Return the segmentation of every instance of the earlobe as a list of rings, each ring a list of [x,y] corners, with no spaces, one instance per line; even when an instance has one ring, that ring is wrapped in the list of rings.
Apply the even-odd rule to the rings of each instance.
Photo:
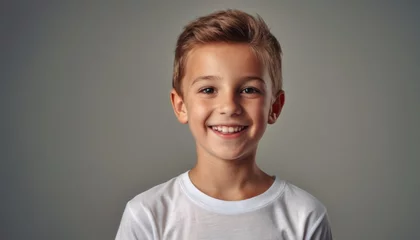
[[[283,90],[282,89],[274,100],[271,106],[268,118],[268,123],[270,124],[274,124],[278,118],[284,105],[285,99],[285,95]]]
[[[172,89],[170,95],[172,106],[175,114],[177,118],[180,123],[184,124],[188,123],[188,117],[186,107],[183,100],[182,96],[179,95],[175,89]]]
[[[270,124],[274,124],[276,122],[277,118],[277,114],[273,112],[271,112],[268,119],[268,123]]]

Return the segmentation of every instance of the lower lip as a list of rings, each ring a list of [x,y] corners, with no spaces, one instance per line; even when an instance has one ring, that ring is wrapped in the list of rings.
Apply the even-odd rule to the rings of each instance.
[[[213,128],[210,128],[215,134],[223,138],[228,139],[238,138],[240,136],[249,128],[247,127],[244,128],[244,129],[239,132],[231,133],[225,133],[227,134],[211,129]]]

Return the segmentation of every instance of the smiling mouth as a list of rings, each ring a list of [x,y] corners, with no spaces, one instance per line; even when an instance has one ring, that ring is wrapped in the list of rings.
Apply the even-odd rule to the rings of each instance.
[[[249,127],[247,126],[208,126],[214,131],[219,132],[223,134],[231,134],[240,132]]]

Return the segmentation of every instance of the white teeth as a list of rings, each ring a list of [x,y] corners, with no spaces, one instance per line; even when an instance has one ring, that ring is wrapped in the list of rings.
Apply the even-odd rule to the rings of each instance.
[[[228,131],[228,127],[224,126],[222,128],[222,132],[225,133],[229,132]]]
[[[238,127],[219,126],[212,126],[212,129],[215,131],[217,131],[225,134],[229,133],[233,133],[242,131],[245,127],[242,126]]]

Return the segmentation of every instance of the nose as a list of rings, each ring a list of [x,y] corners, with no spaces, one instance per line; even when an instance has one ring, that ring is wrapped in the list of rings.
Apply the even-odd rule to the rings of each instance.
[[[224,94],[220,94],[219,97],[219,113],[223,115],[227,115],[231,116],[236,115],[240,115],[242,112],[242,108],[240,102],[239,96],[237,94],[233,93],[226,93]]]

